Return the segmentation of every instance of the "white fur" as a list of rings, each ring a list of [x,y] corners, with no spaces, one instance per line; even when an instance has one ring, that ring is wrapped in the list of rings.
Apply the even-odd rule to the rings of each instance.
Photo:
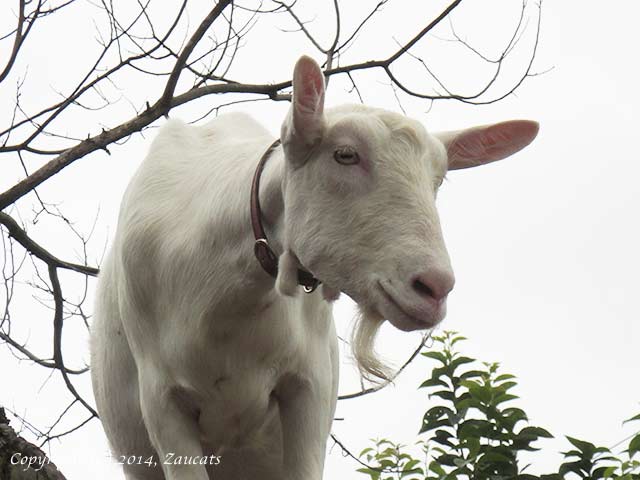
[[[278,265],[278,275],[276,281],[276,288],[279,293],[286,296],[295,296],[298,292],[298,280],[297,273],[300,266],[299,263],[291,251],[287,250],[280,255]]]
[[[324,112],[324,90],[321,69],[306,56],[295,65],[293,106],[282,128],[283,149],[275,151],[264,170],[260,195],[267,233],[275,252],[283,253],[277,287],[254,258],[249,212],[249,190],[256,163],[272,141],[266,130],[245,114],[225,115],[200,128],[172,120],[163,127],[124,195],[115,240],[101,271],[92,334],[92,379],[99,412],[115,456],[155,457],[156,468],[143,464],[124,465],[126,479],[204,480],[209,479],[320,480],[337,396],[338,374],[337,340],[329,302],[343,291],[357,301],[363,314],[354,339],[354,352],[364,372],[383,377],[385,372],[372,353],[372,342],[383,318],[404,330],[432,327],[444,316],[444,298],[454,283],[434,204],[435,191],[447,169],[446,149],[452,150],[460,137],[466,142],[456,152],[458,163],[465,152],[473,152],[473,162],[482,163],[483,134],[448,133],[439,141],[417,122],[390,112],[362,106],[347,106]],[[295,285],[295,270],[301,263],[327,286],[309,295]],[[168,454],[192,459],[221,454],[220,465],[165,465]],[[334,150],[347,144],[359,151],[361,164],[344,166],[333,159]],[[439,300],[417,290],[411,280],[420,273]]]

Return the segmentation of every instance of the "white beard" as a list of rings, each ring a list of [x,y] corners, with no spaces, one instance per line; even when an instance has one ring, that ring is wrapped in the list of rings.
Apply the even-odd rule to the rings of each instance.
[[[378,383],[381,381],[385,382],[391,379],[392,373],[387,365],[382,362],[375,350],[375,340],[378,332],[385,319],[377,313],[365,307],[358,306],[358,310],[352,332],[351,339],[351,346],[353,355],[356,361],[361,374],[366,379]]]

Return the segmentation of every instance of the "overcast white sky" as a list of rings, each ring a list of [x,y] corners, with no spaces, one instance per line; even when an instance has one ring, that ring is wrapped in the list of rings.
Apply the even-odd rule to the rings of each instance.
[[[630,0],[614,2],[547,1],[542,6],[541,45],[533,71],[551,71],[527,80],[516,94],[497,104],[479,107],[448,101],[432,105],[401,97],[403,108],[433,131],[464,127],[514,118],[530,118],[541,122],[540,136],[530,147],[506,161],[480,168],[451,173],[438,198],[443,228],[457,280],[443,328],[459,331],[470,339],[461,346],[468,355],[487,361],[497,361],[520,379],[518,404],[528,413],[533,424],[547,428],[559,438],[542,444],[551,452],[564,449],[563,433],[610,447],[639,428],[620,423],[640,411],[640,339],[638,289],[640,230],[638,224],[640,155],[634,147],[640,125],[640,69],[638,62],[640,3]],[[72,165],[40,190],[48,200],[62,202],[65,210],[87,232],[99,207],[100,213],[92,247],[93,258],[98,258],[115,230],[118,202],[129,178],[144,155],[151,132],[112,149],[112,155],[95,154]],[[357,453],[368,444],[368,438],[385,436],[406,444],[414,443],[421,417],[431,403],[416,387],[428,374],[428,362],[420,358],[404,373],[395,386],[368,398],[339,402],[334,432]],[[17,70],[22,76],[28,65],[30,95],[23,99],[27,105],[46,105],[88,61],[94,32],[85,7],[44,24],[42,34],[35,33]],[[39,426],[52,422],[67,396],[41,370],[16,360],[0,347],[3,382],[0,404],[18,410]],[[287,79],[297,56],[313,50],[300,36],[293,42],[270,25],[260,26],[241,54],[235,76],[254,83]],[[492,52],[504,42],[514,24],[518,1],[465,1],[452,15],[458,32],[483,51]],[[99,423],[95,421],[81,431],[51,446],[51,456],[68,478],[119,478],[107,458],[107,447]],[[391,38],[404,39],[443,7],[445,2],[403,2],[404,9],[389,5],[375,33],[351,49],[343,62],[376,58],[396,47]],[[478,69],[468,57],[454,56],[451,45],[431,36],[416,48],[452,85],[464,88],[477,84]],[[17,332],[39,351],[48,352],[49,316],[23,297],[24,309],[13,313]],[[394,95],[378,76],[364,74],[356,77],[365,103],[399,111]],[[387,328],[380,333],[380,351],[398,363],[416,344],[419,337]],[[263,102],[240,107],[256,116],[276,133],[287,105]],[[29,231],[63,257],[72,258],[74,250],[64,243],[56,226],[45,222]],[[316,18],[315,31],[328,45],[332,11],[308,1],[299,3],[306,19]],[[325,478],[360,478],[353,461],[343,458],[336,446],[327,460]],[[347,83],[334,78],[326,96],[329,105],[358,100],[346,92]],[[88,355],[84,336],[73,334],[64,347],[79,365]],[[153,85],[127,84],[121,82],[122,95],[151,100],[157,95]],[[335,306],[337,326],[344,332],[352,314],[352,303],[343,297]],[[0,89],[0,120],[6,122],[16,79]],[[0,168],[0,189],[13,183],[19,170],[6,159]],[[548,471],[558,462],[556,454],[536,455],[533,471]],[[197,106],[173,114],[190,119],[215,101],[205,99]],[[525,58],[537,11],[531,3],[529,29],[518,58]],[[429,84],[419,70],[406,70],[413,85]],[[58,130],[88,133],[80,118]],[[190,21],[192,30],[209,2],[198,2]],[[125,103],[121,115],[102,120],[111,127],[130,115]],[[346,373],[341,392],[354,391],[353,376]],[[446,22],[436,33],[440,38],[450,35]],[[3,32],[8,22],[4,5],[1,12]],[[89,395],[88,376],[80,388]],[[522,63],[515,63],[506,70],[515,73]],[[29,202],[20,204],[28,218]],[[292,27],[283,20],[277,26]]]

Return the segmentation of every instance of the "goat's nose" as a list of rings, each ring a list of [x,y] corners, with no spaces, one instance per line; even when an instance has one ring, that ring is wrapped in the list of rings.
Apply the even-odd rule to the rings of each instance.
[[[445,299],[454,286],[455,280],[453,273],[449,269],[432,268],[413,276],[411,283],[413,291],[423,298],[429,300],[433,300],[439,303]]]

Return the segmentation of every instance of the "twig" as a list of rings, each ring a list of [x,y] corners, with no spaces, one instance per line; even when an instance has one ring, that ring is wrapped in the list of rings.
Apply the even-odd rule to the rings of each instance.
[[[60,260],[28,236],[25,230],[19,226],[17,222],[9,215],[0,211],[0,223],[6,227],[9,234],[12,237],[30,253],[49,265],[58,268],[62,268],[75,271],[86,275],[97,276],[99,271],[97,268],[84,265],[80,265],[73,263]]]
[[[408,359],[403,364],[391,377],[389,380],[384,382],[357,392],[342,395],[338,396],[338,400],[344,400],[356,398],[371,394],[381,390],[394,382],[394,381],[411,362],[415,359],[431,336],[433,331],[430,331],[424,334],[419,344]]]
[[[78,393],[71,381],[65,369],[62,352],[63,310],[63,300],[62,291],[57,273],[57,267],[53,265],[49,265],[49,274],[52,286],[53,295],[55,306],[53,326],[54,324],[54,332],[53,345],[54,361],[58,366],[64,381],[68,389],[72,394],[93,416],[98,417],[98,415],[94,408],[87,403]]]

